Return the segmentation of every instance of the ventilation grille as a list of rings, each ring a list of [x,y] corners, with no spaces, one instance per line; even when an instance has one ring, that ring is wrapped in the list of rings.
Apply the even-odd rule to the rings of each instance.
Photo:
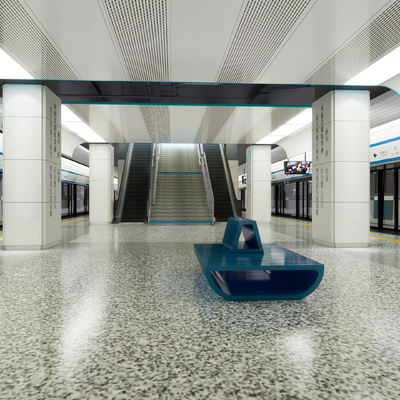
[[[89,167],[89,151],[85,148],[82,146],[77,146],[74,151],[72,157],[73,160]]]
[[[304,83],[315,84],[342,84],[360,72],[372,63],[399,45],[400,39],[400,1],[398,0],[389,7],[370,24],[357,35],[321,67],[305,80]]]
[[[261,73],[273,56],[278,48],[283,42],[306,8],[312,0],[298,0],[294,1],[280,0],[273,1],[257,0],[248,0],[239,24],[229,49],[218,78],[218,82],[255,82],[257,78]]]
[[[54,46],[37,25],[27,12],[17,0],[0,0],[0,44],[30,72],[38,79],[67,79],[76,80],[78,77],[62,57]]]
[[[207,107],[203,117],[198,131],[195,138],[195,143],[212,143],[222,128],[236,109],[236,107]]]
[[[167,143],[170,142],[170,114],[169,107],[165,106],[140,106],[140,109],[151,140],[153,142]]]
[[[370,114],[370,125],[371,129],[384,124],[391,122],[395,120],[400,119],[400,98],[398,94],[392,91],[386,93],[371,101]]]
[[[271,150],[271,164],[273,164],[283,160],[286,160],[287,158],[287,154],[284,148],[280,146],[277,147]]]
[[[167,0],[102,0],[102,2],[121,53],[130,79],[136,81],[169,81],[168,56],[167,15]]]
[[[305,108],[274,108],[271,113],[271,132],[275,130],[303,111],[307,109]]]

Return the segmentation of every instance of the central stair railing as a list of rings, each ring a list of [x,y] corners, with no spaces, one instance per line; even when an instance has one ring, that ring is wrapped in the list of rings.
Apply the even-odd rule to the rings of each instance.
[[[241,213],[240,200],[237,199],[233,186],[232,178],[226,156],[224,146],[223,144],[219,144],[219,146],[223,163],[224,170],[228,186],[229,194],[231,202],[232,209],[235,217],[241,217]]]
[[[214,210],[215,204],[213,192],[209,173],[208,166],[204,150],[203,144],[199,144],[198,147],[199,163],[202,170],[202,174],[204,182],[207,199],[208,206],[211,213],[212,222],[213,226],[215,223]]]
[[[116,211],[114,217],[114,222],[117,223],[121,222],[122,215],[124,206],[126,190],[129,174],[130,167],[134,145],[133,143],[129,143],[128,146],[126,158],[124,165],[121,181],[120,190],[118,196],[118,202]]]
[[[157,185],[158,167],[160,155],[160,143],[154,143],[152,150],[152,157],[150,177],[150,191],[147,210],[148,222],[151,218],[151,207],[155,204],[156,198]]]

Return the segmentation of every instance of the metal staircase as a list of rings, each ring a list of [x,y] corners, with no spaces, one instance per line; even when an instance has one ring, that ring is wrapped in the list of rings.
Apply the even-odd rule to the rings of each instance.
[[[150,210],[149,224],[172,223],[205,223],[210,224],[213,222],[212,213],[208,204],[202,170],[199,164],[199,157],[198,146],[194,144],[160,144],[160,156],[156,174],[156,184],[152,192],[153,200]]]

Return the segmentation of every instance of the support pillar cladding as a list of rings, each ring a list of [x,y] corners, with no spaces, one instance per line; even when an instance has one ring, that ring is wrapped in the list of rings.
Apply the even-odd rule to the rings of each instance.
[[[369,150],[370,108],[370,98],[369,91],[331,91],[313,103],[312,140],[313,163],[312,184],[313,189],[312,210],[312,232],[313,240],[317,243],[331,247],[368,247],[370,238],[369,194],[370,174]]]
[[[246,218],[254,220],[258,222],[271,222],[271,146],[267,145],[252,145],[246,149],[246,172],[247,176],[246,189],[247,200],[246,207]]]
[[[41,85],[5,84],[3,88],[4,114],[4,206],[3,243],[5,250],[35,250],[46,249],[60,243],[61,237],[61,101],[55,94],[46,87]]]
[[[114,147],[108,144],[90,144],[89,161],[90,172],[89,191],[89,220],[90,224],[107,224],[112,223],[113,217],[114,191],[114,179],[113,175],[114,169]]]

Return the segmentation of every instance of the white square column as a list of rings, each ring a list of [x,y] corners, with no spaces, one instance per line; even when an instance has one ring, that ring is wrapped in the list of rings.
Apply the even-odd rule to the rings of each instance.
[[[313,162],[312,185],[313,194],[312,205],[312,235],[315,242],[324,245],[332,247],[368,247],[370,239],[369,193],[370,177],[369,145],[370,129],[370,96],[369,91],[344,91],[339,90],[327,93],[313,104],[312,139]]]
[[[259,222],[271,222],[271,146],[267,145],[252,145],[246,149],[246,192],[247,200],[246,217]]]
[[[3,120],[4,128],[4,203],[3,242],[5,250],[36,250],[45,249],[59,244],[61,237],[61,100],[45,86],[39,85],[5,84],[3,88],[4,114]]]
[[[114,189],[114,179],[113,175],[114,169],[114,147],[108,144],[90,144],[89,161],[90,172],[89,191],[89,220],[90,224],[107,224],[112,223],[113,219]]]

